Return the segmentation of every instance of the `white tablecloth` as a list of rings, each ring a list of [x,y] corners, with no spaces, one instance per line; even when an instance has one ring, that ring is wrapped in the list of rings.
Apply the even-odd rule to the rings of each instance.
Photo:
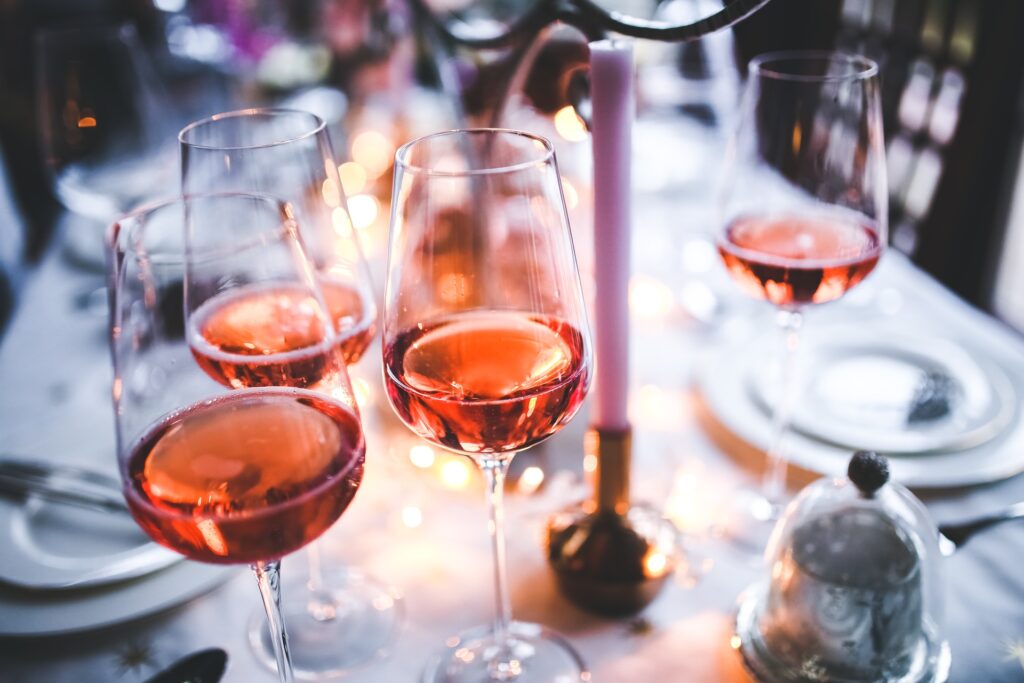
[[[638,195],[635,262],[632,411],[636,430],[634,496],[669,508],[681,523],[700,531],[733,486],[756,481],[757,474],[740,466],[704,429],[690,385],[694,360],[716,345],[768,323],[768,311],[734,291],[700,231],[707,222],[706,200],[683,187]],[[378,357],[372,350],[356,369],[375,405],[367,410],[368,468],[364,485],[352,507],[325,538],[328,557],[361,568],[401,589],[408,617],[387,658],[346,678],[354,683],[416,681],[426,659],[449,635],[491,619],[490,558],[480,480],[456,490],[408,462],[408,451],[417,441],[397,422],[383,400]],[[586,412],[544,447],[543,456],[566,467],[558,473],[549,468],[546,486],[534,494],[508,497],[509,558],[514,610],[518,618],[542,622],[565,633],[592,668],[595,681],[614,683],[681,681],[713,683],[748,680],[728,643],[736,597],[762,570],[720,545],[694,536],[689,551],[701,574],[696,581],[680,574],[638,620],[615,621],[594,617],[575,608],[558,594],[544,560],[541,542],[545,516],[585,493],[577,468]],[[0,452],[115,470],[105,319],[73,308],[74,295],[97,283],[97,276],[70,268],[55,248],[28,282],[0,352]],[[96,632],[61,638],[0,639],[0,682],[43,683],[140,680],[187,653],[216,645],[230,653],[226,682],[274,681],[254,659],[245,638],[245,622],[259,603],[250,572],[243,570],[212,592],[163,614]],[[982,535],[945,563],[947,582],[946,626],[954,657],[952,680],[959,683],[1024,681],[1024,572],[1024,525],[1008,524]],[[894,291],[900,298],[895,313],[913,324],[943,324],[954,334],[974,334],[1013,369],[1018,387],[1024,374],[1024,344],[1016,335],[956,299],[894,252],[885,256],[877,274],[848,300],[810,317],[810,325],[863,314]],[[980,487],[927,492],[926,503],[939,520],[970,516],[1024,498],[1024,476]],[[401,517],[406,506],[419,509],[423,523],[412,529]],[[301,562],[288,559],[283,571],[301,571]]]

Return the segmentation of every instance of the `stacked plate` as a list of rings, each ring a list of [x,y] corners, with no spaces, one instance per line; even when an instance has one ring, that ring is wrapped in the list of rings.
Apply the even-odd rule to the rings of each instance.
[[[181,556],[152,543],[127,513],[99,512],[33,498],[19,501],[0,497],[0,584],[0,636],[35,636],[63,634],[107,626],[159,612],[212,589],[238,569],[183,561]]]
[[[1010,374],[994,361],[962,343],[901,329],[830,325],[812,332],[799,355],[798,390],[786,452],[788,460],[801,468],[827,475],[843,474],[851,450],[870,449],[889,456],[894,476],[906,486],[931,488],[970,485],[993,481],[1024,471],[1024,430],[1018,418],[1018,394]],[[697,385],[708,409],[727,429],[763,452],[772,439],[771,421],[773,408],[780,400],[778,364],[781,346],[772,336],[765,336],[718,348],[698,372]]]

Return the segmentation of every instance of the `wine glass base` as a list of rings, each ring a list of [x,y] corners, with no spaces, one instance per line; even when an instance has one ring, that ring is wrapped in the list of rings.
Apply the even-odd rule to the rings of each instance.
[[[320,591],[312,592],[303,577],[286,579],[282,588],[282,612],[286,626],[295,677],[301,680],[319,680],[339,677],[385,657],[405,617],[402,600],[396,591],[353,569],[336,569],[323,573],[323,586]],[[265,617],[261,610],[249,619],[249,641],[260,662],[269,669],[276,671],[275,658]]]
[[[513,622],[509,630],[509,647],[498,647],[490,627],[480,627],[451,638],[446,642],[448,648],[437,655],[429,662],[422,679],[423,683],[485,683],[492,681],[523,683],[576,683],[590,681],[591,675],[576,652],[562,636],[537,624]]]

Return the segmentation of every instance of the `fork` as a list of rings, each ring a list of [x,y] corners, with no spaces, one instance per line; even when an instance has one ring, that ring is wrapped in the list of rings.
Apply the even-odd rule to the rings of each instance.
[[[67,465],[45,464],[41,462],[6,458],[0,460],[0,493],[17,498],[33,495],[46,500],[104,512],[129,513],[121,492],[121,482],[100,472]]]
[[[978,532],[1000,523],[1015,519],[1024,518],[1024,501],[1007,506],[995,512],[962,522],[939,525],[939,546],[941,554],[945,556],[950,556]]]

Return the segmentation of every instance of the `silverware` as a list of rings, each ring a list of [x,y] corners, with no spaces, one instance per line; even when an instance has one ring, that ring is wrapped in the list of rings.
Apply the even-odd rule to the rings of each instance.
[[[222,648],[211,648],[194,653],[179,660],[163,671],[148,679],[145,683],[217,683],[223,676],[226,668],[227,654]]]
[[[106,513],[114,512],[123,515],[130,513],[122,497],[120,481],[101,473],[77,467],[6,458],[0,460],[0,493],[20,500],[36,498]],[[146,541],[134,547],[111,555],[102,561],[90,560],[57,576],[33,576],[31,580],[7,575],[0,578],[3,582],[34,589],[69,589],[101,584],[143,576],[181,561],[184,557],[150,541]]]
[[[0,460],[0,494],[18,498],[34,496],[50,501],[105,512],[129,513],[122,494],[120,482],[112,477],[90,470],[66,465],[54,465],[8,458]]]
[[[951,555],[977,533],[992,526],[1010,520],[1024,518],[1024,501],[1010,505],[995,512],[962,522],[939,525],[939,544],[940,552],[945,556]]]

